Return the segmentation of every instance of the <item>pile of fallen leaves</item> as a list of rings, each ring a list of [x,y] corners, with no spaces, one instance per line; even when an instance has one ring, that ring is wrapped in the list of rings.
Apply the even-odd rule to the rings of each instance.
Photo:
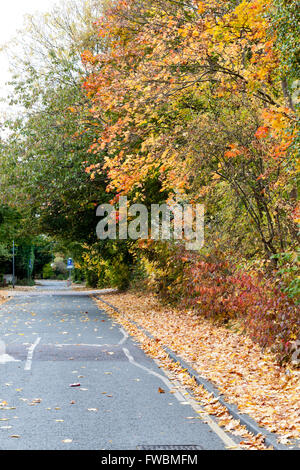
[[[6,297],[2,295],[0,295],[0,305],[6,302],[7,301],[7,297]]]
[[[167,346],[193,366],[201,376],[211,381],[225,397],[228,402],[236,404],[240,411],[249,415],[261,426],[279,435],[281,443],[292,445],[300,436],[300,372],[278,366],[274,356],[263,352],[260,347],[247,337],[222,327],[213,325],[210,321],[202,319],[192,311],[182,311],[161,305],[154,295],[142,293],[128,292],[120,294],[109,294],[101,297],[120,310],[120,314],[108,307],[104,307],[117,321],[121,323],[141,342],[143,349],[154,357],[163,360],[163,364],[181,376],[180,381],[192,389],[196,398],[203,402],[206,410],[220,419],[219,424],[229,431],[246,437],[244,444],[250,448],[261,448],[263,439],[259,436],[252,436],[241,426],[232,419],[227,411],[215,398],[211,396],[172,361],[168,359],[160,344]],[[129,321],[135,321],[153,335],[157,340],[151,340],[133,325]],[[102,309],[104,304],[100,301]]]

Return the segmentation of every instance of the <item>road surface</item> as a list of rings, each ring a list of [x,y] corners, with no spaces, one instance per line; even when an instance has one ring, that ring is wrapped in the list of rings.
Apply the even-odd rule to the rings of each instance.
[[[211,421],[205,424],[187,397],[175,389],[164,373],[151,358],[147,357],[137,344],[105,312],[100,310],[87,292],[72,292],[65,283],[56,283],[51,281],[37,287],[36,291],[18,293],[0,307],[0,403],[0,450],[20,449],[59,450],[130,450],[150,446],[197,446],[201,449],[225,449],[236,442],[236,438],[226,434]],[[166,393],[158,393],[161,387]]]

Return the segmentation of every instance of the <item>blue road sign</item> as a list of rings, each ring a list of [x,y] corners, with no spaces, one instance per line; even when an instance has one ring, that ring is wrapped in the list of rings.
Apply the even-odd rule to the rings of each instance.
[[[69,258],[67,262],[67,269],[74,269],[74,266],[72,258]]]

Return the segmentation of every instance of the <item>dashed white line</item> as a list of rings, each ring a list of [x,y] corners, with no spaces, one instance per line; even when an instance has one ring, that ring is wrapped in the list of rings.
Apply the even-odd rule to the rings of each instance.
[[[120,328],[120,331],[123,335],[123,337],[118,344],[118,345],[122,345],[127,340],[129,336],[129,333],[122,328]]]

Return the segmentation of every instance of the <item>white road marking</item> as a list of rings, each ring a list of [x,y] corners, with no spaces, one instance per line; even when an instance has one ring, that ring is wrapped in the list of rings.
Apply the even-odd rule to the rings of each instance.
[[[20,362],[20,361],[15,359],[11,356],[7,354],[6,353],[6,344],[2,341],[0,339],[0,364],[4,364],[10,362]]]
[[[123,335],[123,337],[118,344],[118,345],[122,345],[127,340],[129,336],[128,332],[126,331],[122,328],[119,329],[120,331]]]
[[[87,344],[83,343],[69,344],[71,343],[55,344],[54,346],[60,347],[65,346],[82,346],[101,347],[110,347],[108,346],[114,347],[123,345],[127,340],[129,337],[129,333],[125,330],[123,328],[119,328],[120,332],[122,333],[123,337],[117,344],[106,344],[108,343],[102,344]]]
[[[205,422],[211,429],[224,443],[226,447],[234,449],[239,449],[239,445],[230,438],[218,425],[190,394],[186,389],[181,386],[179,382],[174,380],[168,373],[168,372],[164,370],[165,374],[171,378],[172,378],[173,384],[171,383],[169,379],[136,362],[127,349],[123,347],[123,350],[130,363],[140,368],[157,377],[162,380],[169,389],[173,391],[175,385],[177,389],[182,391],[182,393],[180,391],[176,391],[173,395],[179,402],[184,403],[188,402],[193,409],[197,412],[201,411],[201,416],[195,417],[198,418]],[[183,392],[186,398],[184,398],[182,394]]]
[[[98,347],[109,346],[113,346],[110,344],[94,344],[88,343],[90,344],[84,343],[64,343],[60,344],[56,343],[55,344],[51,343],[47,344],[44,344],[44,346],[62,347],[65,346],[77,346],[77,347],[81,346]]]
[[[52,344],[54,343],[44,344],[43,342],[44,346],[62,347],[65,346],[75,346],[80,347],[78,346],[91,347],[101,347],[99,348],[106,347],[116,347],[120,344],[107,344],[109,343],[103,344],[94,344],[88,343],[90,344],[84,343],[69,343],[57,344],[59,343]]]
[[[36,343],[32,344],[28,350],[27,360],[26,361],[25,365],[24,370],[31,370],[32,362],[34,351],[36,347],[39,343],[41,339],[40,337],[34,342]]]
[[[137,367],[142,369],[146,371],[146,372],[159,378],[170,390],[171,390],[175,389],[171,382],[167,378],[160,374],[142,365],[135,361],[135,360],[130,353],[127,348],[123,348],[123,350],[130,363],[131,363]],[[172,395],[176,397],[176,399],[181,403],[186,401],[182,394],[177,391],[176,390],[174,394]]]

